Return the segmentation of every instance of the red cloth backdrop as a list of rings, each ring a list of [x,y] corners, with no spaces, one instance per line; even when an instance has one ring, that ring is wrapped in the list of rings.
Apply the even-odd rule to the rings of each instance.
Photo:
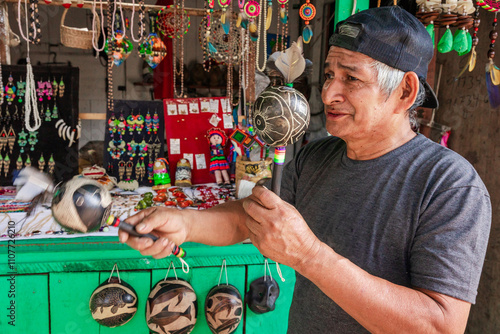
[[[228,137],[232,132],[232,121],[231,108],[227,108],[228,99],[224,97],[208,98],[168,99],[164,100],[164,113],[166,137],[170,167],[170,174],[173,186],[175,182],[175,174],[177,162],[186,155],[192,155],[191,167],[192,169],[192,184],[210,183],[215,182],[215,177],[209,172],[210,156],[210,146],[207,137],[207,131],[214,126],[224,130]],[[227,140],[225,149],[227,157],[230,145],[230,140]],[[211,124],[214,115],[220,119],[217,123]],[[198,163],[203,160],[201,165]]]
[[[166,37],[163,40],[166,46],[167,54],[161,63],[153,70],[154,86],[154,95],[155,99],[159,99],[172,98],[174,89],[173,88],[173,79],[172,75],[173,69],[172,40],[173,39]],[[165,6],[173,4],[173,0],[158,0],[156,5],[160,5]]]

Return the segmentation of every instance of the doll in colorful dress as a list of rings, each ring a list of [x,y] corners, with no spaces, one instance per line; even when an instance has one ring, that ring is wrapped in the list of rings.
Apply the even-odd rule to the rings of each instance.
[[[211,156],[209,168],[210,168],[210,172],[214,174],[216,179],[216,183],[220,186],[230,186],[230,181],[228,173],[229,165],[225,156],[224,155],[224,148],[227,142],[227,137],[223,130],[219,128],[211,128],[208,132],[208,140],[210,144],[210,150]]]

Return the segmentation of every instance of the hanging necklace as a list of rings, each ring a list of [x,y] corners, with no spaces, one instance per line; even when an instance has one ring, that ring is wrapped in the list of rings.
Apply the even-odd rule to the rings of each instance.
[[[107,90],[108,88],[107,95],[107,108],[109,113],[113,112],[114,108],[113,89],[113,69],[112,71],[113,62],[112,58],[108,56],[108,64],[107,73],[108,85]],[[113,21],[112,17],[116,9],[114,5],[114,0],[109,0],[108,4],[107,23],[108,36],[112,37],[113,30],[112,25]]]
[[[25,96],[25,126],[28,131],[32,132],[38,130],[40,127],[42,122],[39,114],[36,96],[35,82],[32,67],[30,60],[29,53],[30,52],[29,45],[30,44],[29,37],[25,36],[21,27],[21,12],[20,8],[21,0],[19,0],[18,5],[18,19],[20,31],[22,36],[27,43],[27,59],[26,57],[27,65],[26,91]],[[30,27],[35,27],[34,21],[30,24],[28,23],[27,6],[27,2],[25,2],[25,7],[26,17],[25,15],[26,26],[29,31]],[[34,122],[33,128],[30,123],[31,114],[33,114]],[[36,38],[38,30],[34,29],[34,37]]]
[[[203,48],[204,52],[203,67],[206,72],[210,72],[211,68],[211,59],[209,47],[210,38],[211,20],[211,15],[213,11],[214,4],[214,0],[207,0],[205,3],[205,9],[207,14],[206,19],[206,24],[205,35],[203,39]]]
[[[2,74],[1,57],[1,53],[0,56],[0,105],[2,105],[4,101],[4,92],[3,79]],[[16,110],[17,112],[17,109]]]
[[[96,41],[96,34],[99,35],[98,30],[96,28],[92,35],[92,45],[94,49],[97,53],[103,51],[105,47],[106,37],[105,39],[104,21],[103,8],[102,4],[102,0],[99,0],[100,6],[100,23],[103,39],[103,43],[101,48],[98,47],[98,41]],[[93,19],[92,20],[92,27],[96,27],[96,18],[98,14],[97,15],[96,8],[96,1],[98,0],[94,0],[92,6]]]
[[[267,57],[267,33],[266,28],[267,24],[262,25],[262,21],[267,17],[267,6],[265,6],[263,2],[265,0],[260,0],[260,7],[263,8],[263,13],[259,15],[258,30],[257,28],[258,34],[257,40],[256,61],[256,67],[260,72],[264,72],[266,67]],[[263,52],[262,56],[263,60],[263,65],[260,67],[259,62],[260,53],[259,55],[260,41],[261,37],[263,41]],[[263,29],[261,33],[261,26],[263,26]]]
[[[135,0],[132,0],[132,6],[131,25],[130,32],[132,40],[135,42],[140,44],[142,40],[145,36],[145,11],[144,0],[140,0],[139,3],[140,7],[139,16],[139,20],[138,24],[139,28],[139,36],[137,40],[134,36],[133,29],[134,25],[135,7]]]

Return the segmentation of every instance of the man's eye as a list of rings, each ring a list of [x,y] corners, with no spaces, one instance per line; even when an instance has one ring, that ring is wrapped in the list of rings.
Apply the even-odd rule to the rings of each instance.
[[[333,78],[333,75],[328,73],[325,73],[324,76],[325,81],[329,80]]]
[[[351,76],[348,76],[348,80],[351,81],[358,81],[359,79],[355,77]]]

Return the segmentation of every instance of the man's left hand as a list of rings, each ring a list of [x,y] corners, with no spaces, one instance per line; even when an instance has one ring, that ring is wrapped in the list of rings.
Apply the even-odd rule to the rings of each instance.
[[[246,198],[243,202],[243,207],[248,216],[246,223],[252,243],[256,246],[263,255],[275,261],[296,269],[307,262],[308,259],[316,255],[319,250],[321,243],[313,233],[303,218],[293,206],[282,200],[275,194],[271,191],[261,186],[257,186],[253,188],[252,195]]]

